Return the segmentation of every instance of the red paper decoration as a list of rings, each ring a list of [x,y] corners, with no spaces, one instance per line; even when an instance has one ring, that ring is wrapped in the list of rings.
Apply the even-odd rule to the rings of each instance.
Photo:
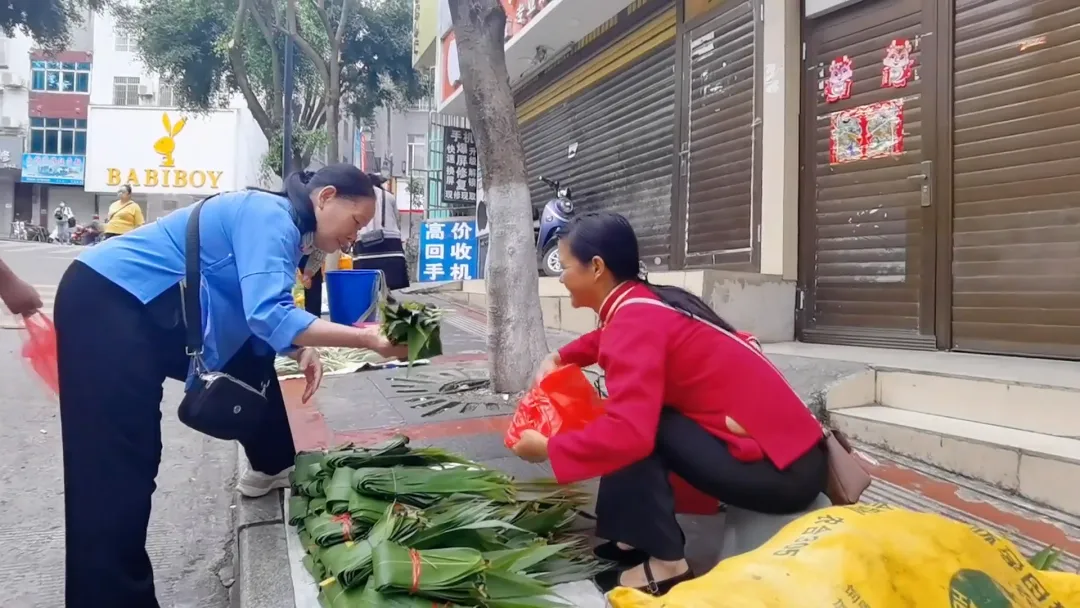
[[[825,98],[827,103],[833,103],[850,98],[852,92],[853,74],[853,63],[849,56],[843,56],[835,59],[831,62],[828,76],[824,83]]]
[[[905,39],[894,39],[886,49],[882,72],[882,88],[905,88],[914,77],[914,59],[912,55],[914,51],[912,41]]]
[[[829,147],[831,164],[839,164],[869,159],[896,156],[903,153],[903,131],[904,123],[902,99],[896,99],[836,112],[830,118],[830,128]]]

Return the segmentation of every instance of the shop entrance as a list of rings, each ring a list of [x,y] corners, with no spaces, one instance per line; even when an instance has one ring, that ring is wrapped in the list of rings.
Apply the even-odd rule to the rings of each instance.
[[[937,240],[935,232],[941,209],[950,207],[949,190],[941,176],[948,166],[947,112],[943,112],[938,75],[939,16],[934,0],[867,0],[808,23],[805,30],[800,248],[800,335],[806,341],[932,349],[937,346],[936,310]]]

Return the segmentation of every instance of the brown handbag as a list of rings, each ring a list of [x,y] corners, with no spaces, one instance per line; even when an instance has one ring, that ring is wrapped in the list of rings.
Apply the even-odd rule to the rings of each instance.
[[[840,506],[856,504],[865,490],[872,484],[872,478],[861,460],[855,453],[850,443],[842,433],[833,429],[825,428],[825,446],[828,464],[828,474],[826,494],[834,505]]]

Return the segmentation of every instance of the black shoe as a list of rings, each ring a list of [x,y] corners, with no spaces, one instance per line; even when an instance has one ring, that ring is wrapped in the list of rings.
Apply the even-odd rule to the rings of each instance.
[[[672,588],[681,583],[696,578],[691,568],[686,573],[661,581],[656,581],[653,575],[650,562],[646,560],[643,564],[645,575],[648,583],[645,587],[637,588],[638,591],[655,596],[661,596],[667,594]],[[612,569],[597,574],[594,578],[594,582],[605,594],[617,587],[622,586],[620,582],[621,575],[628,569]]]
[[[621,567],[631,567],[639,565],[648,560],[649,556],[643,551],[636,549],[624,550],[618,547],[617,543],[613,542],[606,542],[596,547],[593,551],[594,555],[599,559],[606,561],[612,562]]]

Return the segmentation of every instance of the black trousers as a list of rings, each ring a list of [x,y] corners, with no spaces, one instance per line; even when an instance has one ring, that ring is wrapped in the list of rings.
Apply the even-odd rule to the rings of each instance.
[[[184,379],[188,366],[179,314],[179,288],[172,289],[148,306],[77,260],[70,266],[59,285],[54,309],[57,332],[65,496],[66,608],[157,608],[151,563],[145,547],[153,493],[161,455],[161,403],[165,378]],[[243,444],[254,469],[274,475],[292,464],[295,452],[279,383],[271,382],[267,395],[272,405],[255,439]],[[247,345],[228,364],[225,370],[251,383],[273,374],[272,357],[259,356]]]
[[[654,454],[619,471],[601,478],[597,506],[597,536],[612,541],[626,543],[660,560],[673,561],[684,558],[684,535],[676,519],[674,497],[668,473],[675,473],[699,490],[728,505],[755,511],[774,514],[795,513],[807,508],[826,487],[828,466],[823,446],[817,446],[782,472],[768,460],[746,463],[735,459],[724,442],[684,415],[671,408],[665,408],[661,414]]]
[[[322,314],[322,298],[323,292],[322,287],[324,278],[322,270],[318,270],[312,277],[310,283],[312,287],[304,289],[305,304],[304,308],[309,313],[321,318]]]

